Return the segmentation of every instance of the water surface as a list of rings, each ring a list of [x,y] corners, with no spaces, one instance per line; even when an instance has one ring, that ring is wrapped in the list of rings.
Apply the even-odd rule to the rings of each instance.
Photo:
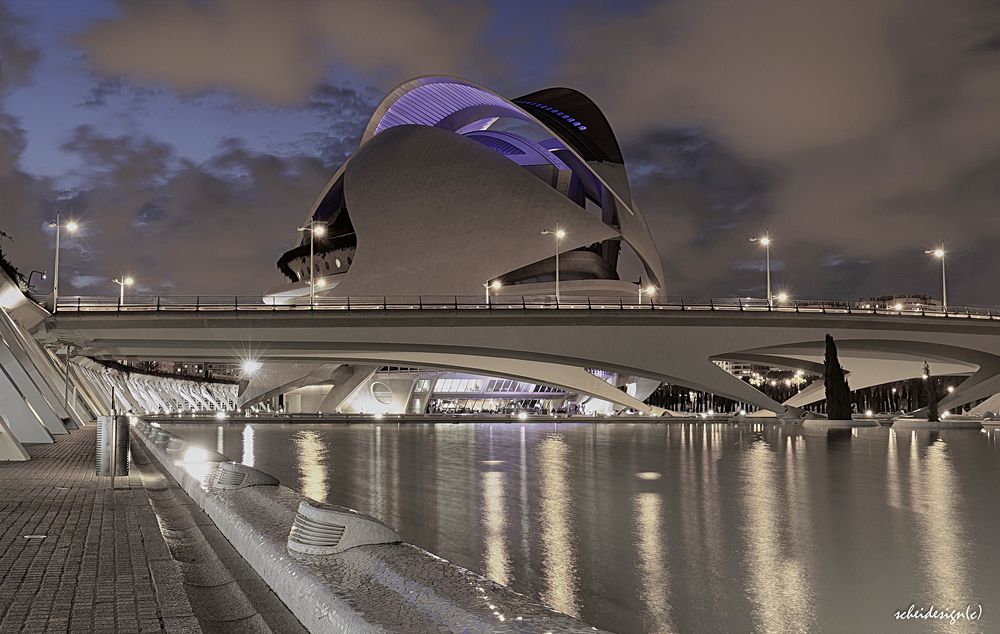
[[[312,498],[352,507],[395,526],[405,540],[602,628],[620,632],[851,632],[998,631],[1000,604],[1000,431],[894,432],[886,428],[804,436],[800,428],[761,425],[506,423],[420,424],[234,424],[169,424],[171,431],[268,472]],[[894,613],[913,604],[965,610],[968,604],[984,606],[981,622],[895,620]]]

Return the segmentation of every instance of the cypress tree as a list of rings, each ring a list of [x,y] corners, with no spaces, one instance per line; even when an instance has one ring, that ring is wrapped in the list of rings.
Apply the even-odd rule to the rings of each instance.
[[[824,383],[827,406],[827,415],[829,420],[852,420],[852,411],[849,386],[842,367],[839,362],[836,345],[832,336],[827,333],[826,338],[826,346],[824,362]]]
[[[940,418],[938,406],[938,398],[935,379],[931,377],[929,366],[925,360],[923,369],[924,381],[924,389],[928,404],[928,422],[940,422]]]

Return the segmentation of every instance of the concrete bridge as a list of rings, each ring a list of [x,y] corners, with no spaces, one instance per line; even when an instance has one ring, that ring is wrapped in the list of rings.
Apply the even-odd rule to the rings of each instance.
[[[1000,392],[1000,311],[982,308],[890,307],[850,302],[795,302],[774,306],[747,300],[709,300],[630,303],[620,298],[573,298],[557,304],[550,298],[487,298],[448,297],[329,298],[312,305],[264,305],[260,298],[136,298],[121,306],[116,299],[67,298],[55,316],[43,320],[35,334],[45,345],[75,345],[83,356],[114,359],[247,360],[298,365],[306,375],[321,363],[396,364],[451,369],[520,378],[578,391],[651,413],[659,413],[587,371],[591,367],[681,385],[742,401],[779,414],[796,414],[796,408],[824,398],[821,381],[782,404],[720,368],[714,361],[731,360],[816,371],[821,367],[826,333],[834,336],[853,389],[919,376],[926,360],[935,374],[970,376],[940,403],[943,409],[957,407]],[[258,391],[275,387],[264,383]]]

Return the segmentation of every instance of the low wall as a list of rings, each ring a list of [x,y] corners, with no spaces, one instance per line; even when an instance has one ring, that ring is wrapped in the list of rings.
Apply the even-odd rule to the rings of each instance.
[[[263,485],[227,490],[214,485],[216,471],[223,456],[183,440],[139,418],[132,418],[132,433],[201,508],[252,567],[311,632],[420,632],[424,631],[489,632],[596,632],[592,627],[412,545],[403,543],[357,546],[333,555],[308,555],[290,552],[285,544],[303,496],[285,486]]]

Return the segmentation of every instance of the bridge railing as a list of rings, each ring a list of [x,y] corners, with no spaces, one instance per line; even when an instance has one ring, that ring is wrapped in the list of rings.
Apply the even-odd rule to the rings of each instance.
[[[426,296],[316,297],[311,303],[307,296],[281,304],[266,296],[160,296],[128,295],[122,302],[119,296],[108,297],[94,296],[60,297],[57,309],[61,313],[134,312],[331,311],[397,311],[420,310],[507,311],[546,310],[620,311],[737,312],[756,312],[875,315],[939,318],[1000,319],[1000,308],[975,306],[949,306],[946,311],[942,306],[930,304],[824,300],[791,300],[769,304],[763,299],[739,298],[671,298],[666,300],[632,297],[596,297],[563,296],[558,301],[552,296]]]

